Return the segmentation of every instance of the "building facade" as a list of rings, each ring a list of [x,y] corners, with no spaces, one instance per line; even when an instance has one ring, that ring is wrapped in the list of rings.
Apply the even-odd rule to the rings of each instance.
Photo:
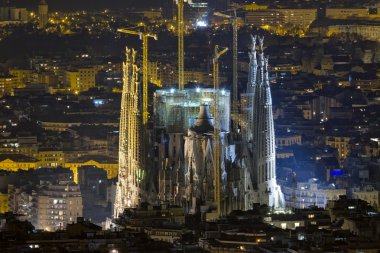
[[[45,0],[41,0],[38,6],[38,27],[41,29],[45,27],[47,25],[48,21],[48,6]]]
[[[226,196],[227,177],[226,168],[224,162],[225,158],[230,157],[228,150],[232,146],[228,145],[226,137],[227,132],[223,131],[218,131],[220,146],[215,146],[214,125],[212,119],[208,111],[208,105],[201,105],[198,116],[192,127],[189,128],[187,135],[183,138],[185,139],[184,148],[185,172],[184,177],[183,197],[185,201],[185,206],[189,213],[198,213],[202,207],[209,209],[209,205],[215,201],[216,194],[222,195],[220,204],[227,207],[227,204],[222,196]],[[215,163],[218,158],[213,155],[216,148],[220,149],[220,154],[219,169],[221,189],[220,193],[216,192],[216,187],[215,168]]]
[[[346,19],[352,17],[368,17],[369,15],[369,9],[367,8],[326,8],[326,17],[330,18],[339,19]]]
[[[285,196],[286,206],[300,209],[304,209],[312,206],[316,206],[321,208],[325,208],[329,200],[337,200],[342,195],[346,195],[346,189],[339,189],[322,185],[315,180],[311,179],[307,182],[297,182],[295,186],[291,187],[287,186],[282,187]]]
[[[303,29],[307,29],[312,22],[316,19],[317,15],[317,9],[266,9],[264,10],[260,10],[250,11],[245,14],[245,24],[251,24],[257,26],[275,26],[289,24]]]
[[[184,207],[187,213],[205,213],[214,211],[217,206],[215,202],[214,157],[214,125],[215,121],[213,117],[215,108],[214,103],[215,93],[213,89],[199,89],[171,90],[160,90],[155,93],[155,131],[158,154],[156,165],[158,169],[159,200]],[[218,112],[219,116],[220,156],[221,196],[222,213],[227,213],[233,209],[230,199],[238,199],[232,197],[234,191],[227,182],[227,166],[232,164],[231,160],[235,158],[235,146],[228,140],[230,124],[230,95],[228,91],[220,90]],[[235,171],[240,169],[234,166]]]
[[[350,149],[350,142],[351,138],[347,136],[339,136],[341,135],[335,136],[330,135],[325,137],[325,143],[326,145],[337,149],[338,153],[338,157],[340,161],[342,161],[346,159],[349,155]]]
[[[372,186],[366,186],[361,189],[359,188],[354,188],[352,192],[352,198],[355,199],[360,199],[365,201],[371,205],[375,210],[379,210],[380,208],[379,204],[380,198],[380,192],[377,190]]]
[[[38,160],[32,157],[27,156],[20,154],[3,154],[1,155],[0,156],[0,169],[8,171],[28,170],[33,169],[37,169],[39,165],[39,164]]]
[[[89,155],[87,156],[82,156],[78,158],[70,160],[65,163],[65,167],[70,169],[73,173],[74,177],[74,182],[78,184],[78,169],[82,167],[85,167],[90,166],[102,169],[107,173],[107,178],[110,179],[117,177],[118,173],[118,165],[117,160],[110,157],[98,155]]]
[[[5,74],[0,74],[0,97],[2,97],[6,95],[11,95],[13,94],[13,90],[18,87],[17,80],[17,78],[11,75]]]
[[[250,54],[249,77],[247,93],[243,95],[245,102],[241,119],[243,136],[237,140],[229,133],[230,127],[230,93],[222,90],[217,91],[219,96],[218,119],[214,118],[215,91],[211,89],[160,90],[155,93],[154,110],[155,130],[155,138],[157,145],[157,163],[159,183],[159,201],[169,201],[170,203],[183,206],[188,213],[200,213],[210,220],[216,218],[220,214],[213,212],[218,208],[222,215],[234,210],[249,210],[254,203],[266,204],[277,209],[285,206],[283,195],[276,179],[276,165],[275,142],[271,96],[268,75],[268,63],[263,53],[263,38],[259,40],[260,44],[256,49],[256,38],[254,36],[252,50]],[[216,150],[220,155],[220,164],[218,173],[220,177],[220,191],[217,190],[215,165],[217,161]],[[217,119],[220,126],[215,136],[214,126]],[[216,146],[214,137],[219,135],[219,142]]]
[[[302,143],[302,135],[296,134],[284,134],[280,135],[277,135],[276,138],[276,147],[283,147],[295,145],[301,145]]]
[[[47,186],[47,189],[43,190],[38,194],[37,201],[37,217],[36,224],[34,224],[36,228],[41,229],[48,231],[54,231],[65,228],[67,224],[72,223],[76,221],[78,217],[83,217],[83,208],[81,190],[80,192],[79,186],[68,183],[62,182],[61,184],[55,185],[51,185]]]
[[[65,85],[72,93],[77,94],[82,92],[87,91],[91,88],[95,87],[96,83],[96,75],[97,73],[96,68],[92,67],[82,67],[74,70],[70,70],[65,72],[64,83]]]

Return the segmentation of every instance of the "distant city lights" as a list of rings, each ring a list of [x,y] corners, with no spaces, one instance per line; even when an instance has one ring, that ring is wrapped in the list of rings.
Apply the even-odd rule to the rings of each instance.
[[[208,23],[204,20],[198,20],[196,23],[196,27],[202,27],[200,28],[204,27],[207,27],[208,25]]]

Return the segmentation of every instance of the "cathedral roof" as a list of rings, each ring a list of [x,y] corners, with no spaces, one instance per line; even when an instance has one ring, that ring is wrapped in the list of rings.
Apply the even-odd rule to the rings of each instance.
[[[199,134],[213,132],[214,129],[212,119],[213,119],[210,115],[209,110],[209,106],[204,104],[200,106],[200,109],[194,125],[189,129],[197,133],[201,133]]]

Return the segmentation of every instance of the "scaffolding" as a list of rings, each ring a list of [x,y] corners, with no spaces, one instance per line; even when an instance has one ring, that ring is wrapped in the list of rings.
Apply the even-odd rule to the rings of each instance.
[[[186,89],[182,90],[172,89],[165,89],[159,90],[154,93],[154,127],[164,129],[169,133],[187,133],[188,128],[190,128],[194,122],[196,117],[198,114],[200,105],[205,104],[210,105],[210,111],[213,117],[214,111],[214,89],[210,88],[196,88],[192,89]],[[218,108],[219,122],[220,129],[224,131],[229,131],[230,127],[230,92],[226,90],[219,90],[219,104]]]

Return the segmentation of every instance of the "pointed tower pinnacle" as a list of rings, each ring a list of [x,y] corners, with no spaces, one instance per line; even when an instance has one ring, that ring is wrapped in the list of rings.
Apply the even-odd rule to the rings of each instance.
[[[263,52],[264,38],[264,36],[258,36],[259,46],[260,53],[261,52]]]
[[[256,48],[256,44],[257,36],[255,35],[256,36],[251,35],[252,45],[251,44],[251,49],[249,53],[250,62],[249,65],[249,70],[247,88],[247,92],[252,92],[251,88],[249,88],[254,86],[256,82],[257,66]]]

